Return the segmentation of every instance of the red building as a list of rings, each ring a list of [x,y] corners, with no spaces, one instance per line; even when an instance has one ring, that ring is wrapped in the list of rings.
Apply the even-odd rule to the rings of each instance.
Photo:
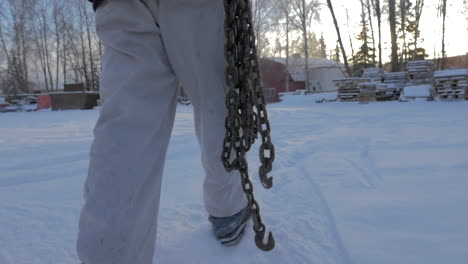
[[[285,74],[286,65],[285,64],[286,60],[283,58],[279,58],[269,59],[265,58],[260,60],[260,69],[262,76],[263,84],[265,91],[265,96],[268,102],[275,102],[279,101],[278,93],[288,92],[292,92],[305,89],[305,84],[306,74],[304,68],[305,60],[299,56],[292,56],[289,60],[288,75]],[[345,78],[345,74],[344,65],[335,61],[322,58],[309,58],[308,62],[309,68],[308,72],[309,78],[309,88],[310,92],[333,92],[337,90],[333,80]],[[286,79],[289,78],[289,88],[286,90]]]
[[[262,77],[265,98],[267,102],[280,102],[279,93],[288,92],[286,89],[285,82],[286,78],[285,73],[285,65],[282,63],[274,61],[270,59],[265,59],[260,59],[260,69]],[[290,73],[288,74],[289,82],[289,93],[298,90],[305,89],[305,85],[304,80],[294,80]]]

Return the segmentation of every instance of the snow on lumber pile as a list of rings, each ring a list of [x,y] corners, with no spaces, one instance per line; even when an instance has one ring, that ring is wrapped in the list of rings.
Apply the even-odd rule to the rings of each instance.
[[[381,81],[382,76],[384,73],[383,69],[377,68],[365,68],[362,75],[363,78],[367,78],[371,80],[372,81]]]
[[[390,73],[384,73],[383,76],[383,81],[384,83],[393,84],[398,84],[404,86],[408,81],[408,74],[405,72],[392,72]]]
[[[341,101],[355,101],[358,99],[359,91],[359,87],[358,87],[360,83],[368,82],[371,80],[367,78],[351,77],[352,78],[347,78],[335,80],[333,81],[337,87],[338,89],[338,99]]]
[[[432,61],[420,60],[418,61],[412,61],[408,62],[407,67],[408,74],[410,78],[410,82],[413,84],[432,84],[433,82],[434,70],[434,64]]]
[[[405,86],[402,93],[401,92],[400,101],[407,101],[417,99],[424,99],[428,101],[434,100],[434,97],[436,93],[433,86],[429,84],[420,84],[418,85],[413,85]]]
[[[408,74],[410,80],[408,85],[404,87],[403,93],[400,96],[400,101],[404,101],[409,99],[424,98],[428,100],[434,100],[435,90],[433,85],[434,83],[434,64],[432,61],[420,60],[417,61],[412,61],[408,62],[407,67]]]
[[[436,85],[436,89],[441,99],[463,99],[468,100],[468,69],[452,69],[435,72],[434,78]]]
[[[393,72],[389,73],[384,73],[382,77],[383,83],[386,84],[387,88],[386,95],[390,96],[390,94],[394,94],[393,95],[391,99],[398,100],[400,96],[401,92],[408,81],[408,76],[407,72]],[[379,95],[378,98],[376,99],[379,99]]]

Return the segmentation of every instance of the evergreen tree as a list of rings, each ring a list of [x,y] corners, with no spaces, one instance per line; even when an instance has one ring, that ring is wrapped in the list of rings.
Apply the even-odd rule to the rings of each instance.
[[[361,31],[357,37],[357,41],[358,40],[362,42],[362,44],[359,49],[354,56],[352,60],[353,62],[353,75],[360,75],[363,69],[363,68],[376,66],[372,63],[375,61],[375,52],[372,46],[372,39],[369,33],[369,28],[368,23],[366,19],[367,18],[366,13],[364,6],[363,0],[361,0],[361,5],[362,9],[361,16],[361,21],[360,25],[361,27]]]
[[[335,49],[333,50],[333,54],[331,55],[331,59],[337,62],[338,63],[340,63],[340,49],[338,41],[337,42]]]
[[[310,57],[316,57],[314,58],[321,57],[321,54],[320,43],[316,36],[317,35],[313,32],[308,32],[308,40],[309,38],[308,47],[308,52],[310,55]]]
[[[327,56],[326,47],[325,41],[323,36],[323,32],[321,35],[321,39],[320,37],[319,42],[320,48],[319,46],[320,52],[320,58],[325,58],[326,60]]]
[[[419,21],[424,3],[424,0],[416,0],[416,4],[409,0],[401,0],[399,7],[400,9],[398,23],[397,23],[401,49],[399,60],[401,66],[403,69],[409,60],[423,59],[428,57],[424,48],[419,48],[417,44],[423,40],[420,38]]]

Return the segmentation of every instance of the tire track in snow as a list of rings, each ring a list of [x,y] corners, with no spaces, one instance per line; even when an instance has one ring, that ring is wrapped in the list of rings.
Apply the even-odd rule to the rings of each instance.
[[[315,182],[312,177],[303,164],[306,159],[317,154],[314,150],[307,148],[296,149],[292,151],[285,150],[280,148],[281,156],[288,157],[285,159],[278,158],[279,168],[273,170],[278,174],[284,170],[289,171],[293,168],[296,168],[298,172],[296,181],[301,181],[301,184],[306,185],[307,189],[311,190],[311,193],[302,193],[298,194],[306,201],[310,199],[315,200],[313,204],[315,207],[307,213],[312,214],[317,214],[311,218],[316,219],[313,224],[313,228],[322,234],[323,241],[313,241],[319,244],[324,256],[333,256],[338,257],[337,263],[353,263],[345,247],[344,246],[334,221],[333,216],[324,196],[321,191],[319,186]],[[330,263],[335,263],[333,259]]]
[[[362,167],[357,164],[356,162],[351,159],[347,158],[344,158],[344,159],[356,172],[357,173],[352,173],[352,175],[357,175],[357,177],[359,181],[364,186],[368,188],[373,188],[376,186],[375,185],[371,177],[367,171]]]
[[[301,165],[299,165],[299,168],[302,173],[304,179],[309,182],[310,186],[320,199],[322,207],[322,211],[324,212],[327,219],[327,226],[329,230],[332,234],[334,238],[336,244],[335,245],[339,249],[340,255],[343,261],[343,263],[347,263],[351,264],[352,261],[346,248],[345,248],[340,235],[336,226],[333,216],[326,200],[324,196],[319,187],[312,178],[306,176],[310,176],[306,169]]]
[[[370,150],[370,138],[367,138],[366,142],[360,153],[360,155],[361,159],[365,161],[367,167],[370,171],[370,175],[374,175],[370,177],[375,179],[373,180],[378,180],[382,179],[382,178],[378,170],[375,166],[375,160],[373,155],[371,155]]]

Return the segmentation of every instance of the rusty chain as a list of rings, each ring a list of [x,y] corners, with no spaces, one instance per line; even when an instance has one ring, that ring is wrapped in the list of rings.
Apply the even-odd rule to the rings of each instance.
[[[272,178],[266,175],[271,171],[275,155],[274,146],[271,141],[270,132],[270,125],[268,119],[262,85],[252,20],[251,0],[224,0],[224,4],[226,16],[225,21],[225,32],[226,36],[225,55],[227,61],[226,74],[226,81],[228,88],[225,102],[228,112],[225,122],[226,134],[223,144],[222,161],[227,171],[239,170],[241,178],[242,187],[248,201],[248,206],[251,211],[256,244],[259,249],[266,251],[273,250],[275,242],[271,231],[265,244],[264,240],[266,228],[261,219],[259,205],[255,199],[253,192],[253,186],[249,178],[246,155],[260,133],[262,141],[259,152],[261,165],[259,169],[259,177],[263,186],[268,189],[272,187]]]

